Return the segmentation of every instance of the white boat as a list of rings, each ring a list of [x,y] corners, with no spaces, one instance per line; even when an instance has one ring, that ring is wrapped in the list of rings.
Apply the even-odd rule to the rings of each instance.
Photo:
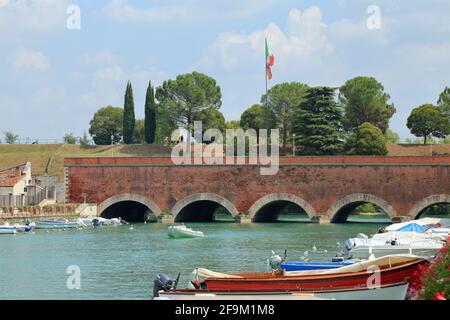
[[[13,227],[15,227],[17,232],[31,232],[33,228],[33,226],[29,225],[16,225]]]
[[[408,282],[370,288],[355,288],[342,290],[307,292],[217,292],[202,292],[198,290],[189,289],[183,290],[179,290],[171,292],[159,291],[159,296],[152,299],[157,300],[405,300],[407,294]]]
[[[0,234],[13,234],[17,233],[17,231],[15,227],[14,226],[4,225],[0,225]]]
[[[184,225],[179,225],[177,226],[170,226],[168,229],[168,236],[171,238],[200,238],[204,237],[204,233],[200,231],[196,231],[190,228],[188,228]]]
[[[94,218],[82,218],[78,219],[78,222],[82,225],[88,227],[113,226],[115,226],[125,224],[126,222],[120,218],[116,218],[108,219],[100,217],[96,217]]]
[[[442,241],[431,239],[402,238],[396,239],[381,239],[356,237],[349,239],[344,243],[344,256],[354,259],[356,258],[365,259],[373,255],[377,257],[394,254],[411,254],[423,257],[429,257],[434,255],[446,244]]]
[[[447,219],[441,219],[425,218],[402,223],[393,224],[385,228],[380,229],[377,234],[373,235],[373,238],[378,239],[410,238],[421,239],[432,239],[446,241],[449,235],[450,228],[441,226],[444,225],[448,226]]]
[[[59,220],[40,220],[42,221],[38,221],[34,222],[36,230],[37,229],[65,229],[78,228],[83,226],[79,221]]]

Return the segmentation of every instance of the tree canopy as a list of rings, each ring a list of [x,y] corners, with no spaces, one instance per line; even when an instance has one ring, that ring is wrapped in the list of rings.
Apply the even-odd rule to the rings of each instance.
[[[449,87],[445,87],[444,91],[440,94],[438,102],[438,105],[442,112],[449,118],[450,118],[450,89]]]
[[[400,138],[398,134],[390,129],[391,128],[387,128],[387,129],[384,135],[387,142],[388,143],[397,144],[400,142]]]
[[[241,115],[240,121],[240,125],[244,130],[251,129],[255,129],[258,134],[259,130],[265,127],[265,112],[264,107],[260,104],[254,104],[249,108],[244,111]]]
[[[354,131],[360,124],[367,122],[371,123],[379,128],[384,134],[388,127],[390,119],[396,111],[394,105],[388,103],[390,96],[385,92],[382,84],[372,77],[357,77],[347,81],[340,89],[339,102],[344,110],[344,126],[347,131]]]
[[[293,117],[294,123],[292,131],[296,135],[295,140],[301,154],[310,155],[330,155],[339,153],[342,149],[343,144],[342,113],[335,101],[334,96],[334,89],[327,87],[315,87],[309,89],[302,103],[298,105]]]
[[[145,111],[144,134],[145,142],[151,144],[155,142],[156,126],[156,119],[157,107],[155,102],[154,91],[153,86],[152,88],[151,82],[149,82],[146,95],[145,106]]]
[[[123,140],[125,144],[129,144],[133,143],[133,138],[135,123],[134,103],[133,92],[131,82],[128,82],[127,84],[125,96],[123,116]]]
[[[440,109],[436,107],[431,104],[424,104],[412,110],[410,115],[407,120],[407,127],[410,129],[411,133],[418,137],[424,137],[424,144],[428,143],[427,142],[427,137],[432,136],[438,138],[443,138],[450,133],[450,124],[448,119]]]
[[[169,114],[174,122],[192,132],[194,121],[199,120],[200,114],[204,111],[212,108],[219,109],[221,106],[221,91],[215,80],[208,76],[198,72],[194,72],[188,74],[178,75],[175,80],[170,80],[164,81],[162,85],[156,89],[156,97],[160,103]]]
[[[266,107],[265,114],[266,120],[269,127],[268,129],[275,128],[279,128],[281,131],[280,135],[283,143],[284,150],[291,135],[291,131],[293,123],[294,116],[297,111],[298,105],[303,101],[308,89],[307,85],[297,82],[291,82],[289,83],[285,82],[274,86],[268,91],[267,95],[262,95],[261,102]]]
[[[351,134],[347,141],[345,146],[345,150],[347,154],[358,155],[386,155],[388,152],[386,144],[387,142],[383,134],[379,128],[370,123],[367,122],[360,125],[355,132]]]
[[[123,122],[123,109],[119,107],[108,106],[98,110],[94,115],[93,119],[90,122],[90,127],[89,132],[93,139],[95,144],[100,145],[106,145],[111,144],[111,136],[113,136],[113,140],[115,143],[120,142],[122,138]]]

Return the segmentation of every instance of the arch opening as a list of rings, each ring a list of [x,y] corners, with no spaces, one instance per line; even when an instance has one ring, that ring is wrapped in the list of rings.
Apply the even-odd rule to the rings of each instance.
[[[176,222],[235,222],[234,218],[231,212],[229,211],[221,204],[211,200],[198,200],[190,203],[183,207],[176,216],[175,219]]]
[[[336,223],[343,223],[347,222],[352,223],[390,223],[391,221],[389,216],[382,208],[375,204],[370,202],[356,201],[343,206],[336,213],[331,221],[331,222]]]
[[[139,202],[130,200],[123,201],[119,201],[109,206],[102,212],[100,216],[108,219],[121,217],[123,219],[128,222],[156,222],[156,216],[149,207]]]
[[[435,203],[428,206],[423,209],[416,215],[415,219],[418,219],[427,217],[432,218],[443,218],[450,219],[450,202],[444,202],[440,203]]]
[[[285,200],[276,200],[263,205],[260,209],[256,211],[253,217],[253,222],[311,222],[310,218],[304,209],[299,205],[293,202]]]

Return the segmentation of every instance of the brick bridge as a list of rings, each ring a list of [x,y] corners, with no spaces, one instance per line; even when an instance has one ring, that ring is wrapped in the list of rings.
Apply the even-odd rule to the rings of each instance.
[[[120,215],[131,220],[142,221],[150,212],[159,220],[171,220],[169,212],[176,221],[213,221],[215,210],[222,205],[238,222],[277,220],[279,212],[291,204],[301,207],[314,222],[345,222],[350,211],[362,203],[373,203],[382,209],[393,221],[412,219],[419,216],[423,210],[434,204],[450,203],[450,156],[420,157],[348,156],[305,157],[281,157],[278,174],[270,176],[260,175],[260,165],[174,165],[169,158],[143,157],[117,158],[65,158],[66,201],[78,203],[85,202],[97,204],[98,215],[108,217]]]

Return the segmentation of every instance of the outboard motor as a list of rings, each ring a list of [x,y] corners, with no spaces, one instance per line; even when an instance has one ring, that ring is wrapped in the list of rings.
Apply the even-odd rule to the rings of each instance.
[[[154,297],[158,297],[161,290],[166,292],[175,291],[179,280],[180,275],[179,273],[176,281],[172,280],[168,275],[164,274],[158,274],[154,281],[153,296]]]
[[[272,255],[269,259],[269,265],[271,269],[275,271],[279,271],[281,267],[281,262],[282,264],[283,260],[279,255]]]

